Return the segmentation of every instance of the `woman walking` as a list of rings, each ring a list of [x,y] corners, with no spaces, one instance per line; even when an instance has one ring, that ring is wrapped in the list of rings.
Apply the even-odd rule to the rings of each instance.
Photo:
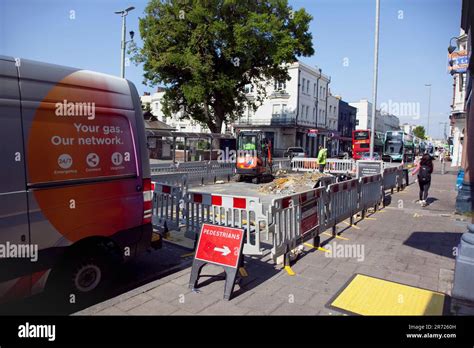
[[[425,153],[417,165],[414,171],[412,172],[412,176],[418,173],[418,182],[420,190],[419,193],[419,201],[422,207],[428,206],[426,201],[428,196],[428,192],[431,182],[431,175],[433,171],[433,166],[432,157],[427,153]]]

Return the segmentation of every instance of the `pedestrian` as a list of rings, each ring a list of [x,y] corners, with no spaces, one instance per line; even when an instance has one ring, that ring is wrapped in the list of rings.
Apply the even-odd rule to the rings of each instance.
[[[422,157],[413,171],[412,176],[418,173],[417,177],[420,191],[419,192],[419,202],[422,207],[426,207],[427,203],[426,201],[428,196],[428,192],[431,182],[431,175],[433,171],[433,166],[432,157],[426,152]]]
[[[324,170],[326,163],[327,153],[327,149],[320,145],[317,159],[319,166],[319,172],[323,174]]]

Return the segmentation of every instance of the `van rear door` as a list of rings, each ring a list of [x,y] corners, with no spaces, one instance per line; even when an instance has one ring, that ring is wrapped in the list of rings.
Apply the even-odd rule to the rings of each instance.
[[[27,200],[25,174],[25,158],[24,154],[18,76],[15,59],[0,56],[0,137],[1,141],[0,152],[0,285],[0,302],[22,297],[29,296],[31,284],[31,263],[28,253],[30,240],[29,236]]]

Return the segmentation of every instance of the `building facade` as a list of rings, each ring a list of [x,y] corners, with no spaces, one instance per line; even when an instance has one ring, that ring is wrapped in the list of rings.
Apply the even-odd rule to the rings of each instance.
[[[356,124],[356,129],[361,130],[366,130],[371,129],[372,115],[372,104],[366,99],[361,99],[360,101],[354,102],[349,103],[349,105],[354,107],[357,109]],[[394,115],[386,113],[382,113],[380,110],[376,110],[375,123],[375,131],[382,133],[393,130],[395,131],[400,130],[400,122],[398,117]]]
[[[309,66],[299,61],[289,65],[288,72],[290,79],[286,81],[268,81],[266,89],[266,97],[255,112],[249,108],[233,124],[234,131],[245,130],[260,130],[265,132],[267,138],[272,141],[275,156],[282,156],[288,147],[299,146],[305,149],[307,156],[316,156],[318,145],[326,145],[329,133],[328,127],[329,89],[330,77],[322,73],[321,69]],[[247,98],[252,101],[256,96],[255,88],[249,84],[247,88]],[[334,112],[331,106],[332,114]]]
[[[352,132],[356,127],[356,121],[357,109],[341,99],[339,99],[338,112],[338,124],[339,142],[339,146],[340,152],[346,152],[350,153],[352,150]]]
[[[163,112],[162,107],[162,101],[165,93],[165,89],[159,86],[157,90],[154,94],[146,93],[140,97],[142,105],[144,106],[149,103],[152,115],[156,117],[158,121],[163,122],[180,132],[208,133],[210,132],[207,126],[198,122],[194,120],[188,119],[182,119],[183,114],[181,111],[172,115],[172,117],[166,117]]]
[[[460,72],[453,75],[453,94],[450,115],[450,119],[452,143],[452,159],[451,166],[461,166],[462,160],[463,147],[466,124],[466,114],[464,106],[466,95],[466,72]],[[456,38],[458,51],[467,51],[467,36],[462,29],[460,35],[457,39]]]

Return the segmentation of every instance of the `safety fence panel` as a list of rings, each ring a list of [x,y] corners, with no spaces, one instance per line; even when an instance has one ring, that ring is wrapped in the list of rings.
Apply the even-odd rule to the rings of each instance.
[[[359,205],[359,210],[365,210],[371,207],[375,207],[382,202],[383,197],[382,190],[382,177],[379,173],[378,175],[366,176],[359,179],[360,192]]]
[[[216,182],[218,180],[225,180],[230,181],[231,177],[235,174],[235,163],[231,162],[225,162],[211,161],[208,165],[207,179],[212,182]]]
[[[165,184],[173,186],[178,186],[183,188],[187,187],[187,183],[188,179],[187,174],[186,172],[176,172],[172,173],[161,173],[154,175],[152,175],[152,179],[151,177],[153,183]]]
[[[188,192],[186,195],[185,203],[186,229],[185,236],[196,241],[200,232],[203,223],[207,223],[224,226],[244,229],[245,235],[243,252],[247,255],[261,255],[263,251],[260,247],[260,239],[261,235],[265,230],[267,225],[267,221],[266,217],[263,213],[263,206],[258,198],[227,195],[218,195],[206,193]]]
[[[336,174],[346,174],[355,173],[355,167],[356,169],[355,161],[350,159],[327,159],[326,161],[325,172],[328,172]]]
[[[183,200],[182,202],[183,194],[183,187],[164,184],[154,182],[156,183],[152,183],[153,193],[152,220],[152,224],[154,228],[161,232],[166,232],[169,230],[175,230],[179,229],[180,222],[183,218],[182,212]]]
[[[396,167],[388,167],[384,169],[383,174],[383,190],[392,190],[397,187],[398,187],[398,168]]]
[[[288,158],[284,158],[286,159],[273,159],[272,168],[273,172],[275,172],[279,170],[291,170],[292,168],[292,160]]]
[[[209,166],[208,162],[203,162],[180,162],[177,167],[179,172],[186,172],[188,176],[188,180],[191,182],[195,182],[197,181],[203,183],[204,180],[207,180],[208,170],[208,166]]]
[[[319,169],[319,165],[317,159],[318,158],[307,158],[295,157],[291,159],[291,169],[296,172],[301,171],[311,172],[320,170]]]
[[[360,210],[358,204],[359,195],[358,194],[358,180],[356,179],[346,181],[330,185],[327,189],[328,197],[328,201],[326,215],[327,219],[325,228],[333,227],[348,218],[350,218]]]
[[[316,189],[279,198],[273,199],[268,212],[268,229],[273,238],[273,243],[271,253],[275,263],[277,258],[289,252],[305,241],[318,235],[324,224],[325,195],[327,191],[323,188]]]
[[[175,164],[171,163],[160,163],[158,164],[150,164],[150,170],[152,175],[163,173],[170,173],[175,172],[177,171],[177,167]]]

